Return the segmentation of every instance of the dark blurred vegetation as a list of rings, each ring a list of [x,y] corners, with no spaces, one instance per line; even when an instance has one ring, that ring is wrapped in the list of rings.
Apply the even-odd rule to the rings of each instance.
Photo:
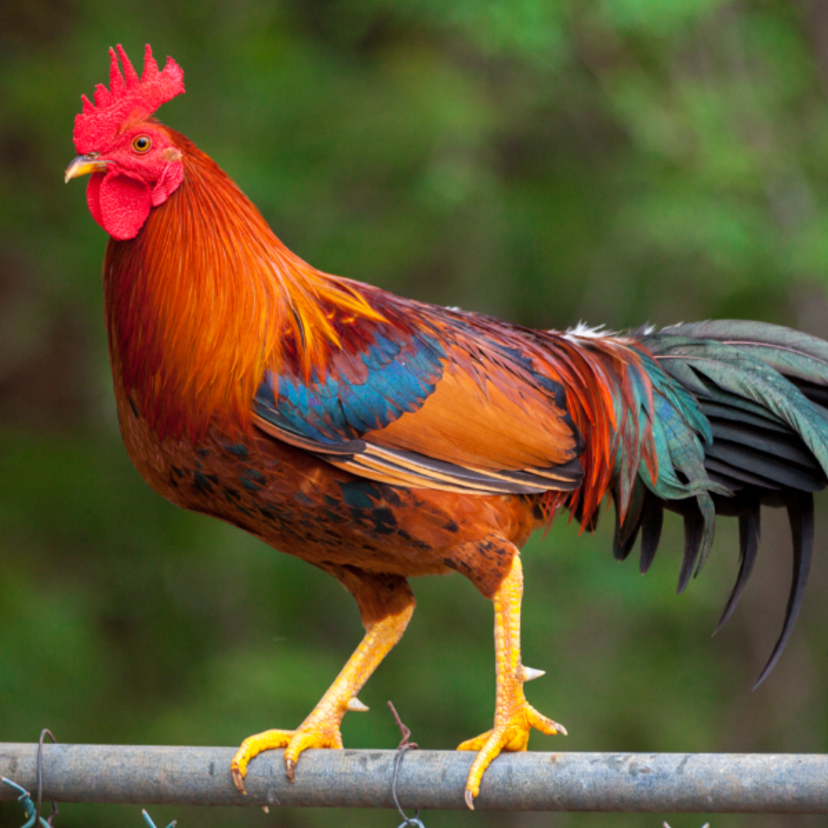
[[[144,0],[8,0],[0,5],[0,565],[0,740],[32,742],[46,725],[64,742],[231,744],[267,726],[294,727],[316,702],[361,635],[353,601],[333,580],[216,521],[178,511],[144,486],[121,447],[110,389],[99,274],[105,238],[86,208],[83,182],[64,187],[61,173],[74,154],[70,133],[80,95],[108,77],[107,47],[121,41],[138,63],[146,41],[185,67],[188,92],[159,113],[230,172],[293,249],[319,267],[426,300],[477,309],[535,326],[565,327],[582,319],[614,328],[722,316],[764,319],[828,336],[825,284],[828,261],[828,5],[817,0],[606,0],[602,2],[491,0]],[[735,529],[724,520],[707,570],[679,600],[675,595],[680,539],[678,520],[670,521],[660,557],[648,578],[610,560],[609,520],[590,538],[562,521],[526,549],[525,657],[549,673],[527,691],[538,708],[568,725],[569,738],[532,737],[536,750],[825,752],[828,748],[828,612],[826,608],[828,526],[821,520],[812,583],[798,628],[777,670],[757,692],[749,692],[781,623],[789,577],[787,529],[779,514],[769,514],[758,570],[735,617],[715,640],[709,637],[736,571]],[[344,737],[350,747],[395,747],[398,737],[384,700],[392,698],[422,747],[448,748],[489,726],[494,691],[491,606],[458,576],[415,583],[420,606],[406,638],[360,695],[372,712],[345,718]],[[159,826],[177,816],[180,825],[394,826],[393,813],[154,808]],[[425,825],[659,826],[660,816],[426,814]],[[55,827],[141,826],[139,808],[64,806]],[[805,818],[715,816],[711,826],[816,825]],[[2,806],[2,825],[22,824],[18,807]],[[678,816],[672,828],[699,826],[703,818]]]

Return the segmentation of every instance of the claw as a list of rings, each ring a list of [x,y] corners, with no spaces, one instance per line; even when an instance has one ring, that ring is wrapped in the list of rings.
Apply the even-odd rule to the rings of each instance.
[[[363,703],[355,696],[348,701],[347,706],[347,710],[353,712],[368,712],[370,708]]]
[[[286,770],[286,774],[290,782],[293,783],[295,782],[295,772],[296,762],[290,758],[285,761]]]
[[[231,766],[231,773],[234,784],[237,789],[241,794],[246,796],[247,794],[243,781],[244,774],[235,766]]]

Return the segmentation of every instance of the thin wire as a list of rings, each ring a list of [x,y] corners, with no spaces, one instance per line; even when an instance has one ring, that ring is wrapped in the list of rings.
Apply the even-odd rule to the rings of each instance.
[[[48,728],[44,728],[41,732],[39,739],[37,757],[37,800],[35,825],[39,826],[41,822],[42,795],[43,781],[42,754],[43,752],[44,740],[47,735],[52,739],[53,743],[57,743],[54,736]],[[57,805],[53,800],[52,805],[52,813],[47,821],[50,827],[52,824],[52,819],[57,815],[58,811]]]
[[[418,745],[411,743],[402,744],[398,747],[394,762],[394,772],[392,780],[392,797],[398,811],[404,820],[398,828],[403,828],[403,826],[414,826],[417,828],[425,828],[419,817],[420,809],[416,809],[414,817],[408,817],[402,808],[397,797],[396,788],[399,771],[402,761],[404,755],[407,750],[417,749]]]
[[[409,741],[411,731],[401,720],[392,702],[388,701],[388,705],[401,732],[402,738],[398,746],[394,761],[394,771],[392,779],[392,798],[397,809],[404,821],[398,828],[406,826],[413,826],[413,828],[426,828],[419,818],[420,808],[416,809],[414,817],[408,817],[402,808],[397,797],[396,786],[403,757],[406,751],[419,748],[418,744]]]

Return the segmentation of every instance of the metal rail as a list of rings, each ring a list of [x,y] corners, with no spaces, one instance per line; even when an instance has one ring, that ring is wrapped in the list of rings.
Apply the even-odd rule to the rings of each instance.
[[[481,809],[559,811],[828,813],[828,755],[746,754],[519,753],[501,755],[487,771],[475,807]],[[266,752],[252,761],[246,781],[248,796],[242,796],[234,788],[228,771],[234,748],[112,746],[48,744],[43,747],[43,801],[102,803],[346,807],[393,807],[391,791],[395,750],[307,750],[298,764],[295,784],[285,778],[282,750]],[[434,809],[464,809],[463,791],[473,752],[407,751],[402,761],[396,790],[403,807]],[[37,744],[0,743],[0,773],[37,795]],[[0,799],[14,799],[15,792],[0,784]]]

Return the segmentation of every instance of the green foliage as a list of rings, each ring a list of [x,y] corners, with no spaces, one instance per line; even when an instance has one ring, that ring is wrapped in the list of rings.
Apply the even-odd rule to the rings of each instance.
[[[334,581],[214,520],[177,511],[148,490],[128,463],[117,433],[101,318],[100,267],[105,237],[87,213],[82,184],[62,185],[79,96],[107,77],[106,47],[120,41],[137,60],[146,41],[184,66],[188,93],[165,106],[159,117],[191,137],[240,183],[288,245],[317,266],[422,299],[485,311],[529,325],[562,328],[581,319],[616,327],[724,316],[753,317],[828,335],[824,283],[828,269],[828,18],[823,4],[716,0],[448,0],[267,0],[127,3],[118,0],[12,0],[0,7],[0,534],[0,741],[33,741],[46,725],[64,742],[235,744],[252,731],[298,723],[335,675],[361,634],[354,602]],[[706,571],[679,600],[674,596],[681,542],[678,521],[667,521],[663,550],[648,578],[611,562],[609,525],[592,538],[559,521],[545,541],[535,537],[526,550],[525,662],[549,673],[527,690],[537,708],[568,725],[569,738],[532,738],[536,749],[823,752],[828,748],[825,613],[817,597],[826,589],[825,526],[818,526],[817,561],[799,628],[776,671],[756,693],[748,692],[781,624],[790,569],[785,521],[769,515],[757,570],[738,613],[715,641],[708,638],[736,572],[736,530],[723,520]],[[346,717],[343,731],[349,746],[394,747],[398,736],[384,700],[391,698],[423,747],[448,748],[488,726],[494,690],[490,605],[458,576],[415,583],[420,606],[408,634],[360,695],[372,712]],[[393,813],[152,809],[157,824],[202,825],[395,825]],[[428,813],[425,825],[659,826],[663,817],[597,815],[515,816]],[[138,808],[63,806],[56,828],[141,824]],[[713,827],[811,824],[806,819],[713,817]],[[0,824],[18,825],[19,805],[0,808]],[[703,823],[694,816],[668,819],[674,828]]]

